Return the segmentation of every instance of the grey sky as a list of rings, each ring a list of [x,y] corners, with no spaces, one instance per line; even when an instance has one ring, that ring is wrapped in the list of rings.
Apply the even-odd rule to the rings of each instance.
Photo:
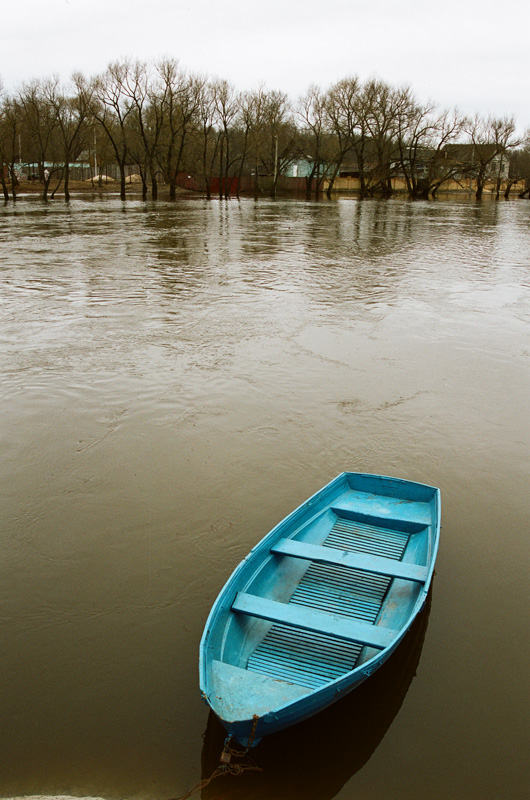
[[[446,0],[442,4],[423,0],[307,0],[301,3],[290,0],[194,0],[20,0],[16,3],[1,0],[0,76],[8,90],[28,79],[55,74],[66,80],[75,69],[91,75],[104,70],[109,62],[125,56],[144,59],[174,56],[190,71],[223,77],[241,89],[254,88],[262,81],[270,88],[284,89],[294,100],[313,82],[323,87],[350,74],[364,79],[375,75],[395,85],[409,84],[422,100],[432,99],[442,106],[456,106],[465,113],[515,114],[520,127],[530,127],[530,95],[528,83],[527,40],[530,27],[530,0]]]

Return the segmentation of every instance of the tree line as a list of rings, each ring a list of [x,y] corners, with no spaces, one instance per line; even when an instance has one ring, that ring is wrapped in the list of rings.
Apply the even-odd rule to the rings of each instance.
[[[280,178],[293,164],[305,163],[305,194],[331,193],[341,172],[357,176],[361,196],[390,196],[395,192],[393,181],[400,176],[411,198],[431,198],[447,180],[472,180],[477,198],[481,197],[487,181],[494,181],[497,197],[520,180],[530,180],[530,134],[518,136],[514,117],[470,116],[418,101],[410,87],[399,88],[377,78],[362,82],[356,77],[344,78],[325,90],[313,85],[294,103],[285,93],[260,86],[253,91],[239,91],[226,80],[190,74],[171,57],[152,63],[124,59],[110,64],[104,73],[89,78],[77,72],[66,86],[55,77],[31,80],[10,94],[0,87],[0,180],[5,200],[16,195],[21,164],[34,164],[44,200],[49,196],[52,181],[63,186],[65,200],[69,199],[72,168],[81,157],[88,158],[96,174],[106,164],[116,165],[120,178],[120,196],[125,200],[127,176],[132,167],[140,177],[143,197],[157,199],[161,182],[168,187],[170,199],[174,199],[183,173],[193,177],[198,189],[210,197],[214,188],[221,197],[239,193],[244,179],[256,197],[266,191],[276,197]]]

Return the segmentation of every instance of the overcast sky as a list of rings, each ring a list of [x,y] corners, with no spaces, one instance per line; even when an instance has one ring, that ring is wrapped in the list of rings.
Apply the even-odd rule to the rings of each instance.
[[[0,78],[10,91],[27,79],[57,74],[65,80],[77,69],[90,76],[104,70],[109,62],[127,56],[144,60],[172,56],[190,71],[229,79],[240,89],[254,88],[261,82],[271,89],[281,89],[295,99],[313,82],[325,88],[340,78],[356,74],[362,79],[377,76],[395,85],[409,84],[421,100],[434,99],[440,106],[457,107],[464,112],[515,116],[520,127],[530,127],[530,103],[528,53],[528,35],[530,31],[530,0],[446,0],[440,3],[424,0],[263,0],[85,0],[0,0]]]

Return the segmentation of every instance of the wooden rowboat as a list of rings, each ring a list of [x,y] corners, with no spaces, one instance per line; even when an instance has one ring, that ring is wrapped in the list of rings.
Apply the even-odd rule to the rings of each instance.
[[[251,761],[236,758],[236,763],[256,765],[262,770],[253,774],[251,793],[247,782],[246,789],[226,781],[222,795],[215,780],[201,791],[201,800],[218,800],[222,796],[246,800],[250,795],[261,798],[279,798],[294,797],[306,800],[332,800],[354,774],[364,767],[382,741],[399,712],[418,669],[424,640],[427,631],[432,595],[432,584],[425,604],[399,646],[382,667],[356,689],[317,714],[302,721],[293,728],[288,728],[262,740],[257,751],[253,751]],[[201,755],[201,777],[205,782],[219,766],[220,754],[227,736],[226,731],[213,712],[209,711]]]
[[[216,599],[208,618],[200,645],[200,693],[232,737],[245,747],[256,745],[261,738],[315,714],[366,680],[396,649],[425,602],[433,573],[440,531],[440,491],[433,487],[399,479],[358,473],[343,473],[285,518],[255,546],[235,570]]]

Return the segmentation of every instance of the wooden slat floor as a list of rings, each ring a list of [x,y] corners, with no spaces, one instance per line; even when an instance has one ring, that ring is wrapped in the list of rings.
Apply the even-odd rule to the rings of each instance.
[[[273,625],[248,661],[249,670],[310,688],[318,688],[355,667],[362,645],[337,639],[323,634],[300,630],[277,623]],[[373,624],[376,620],[392,578],[368,573],[343,566],[311,563],[303,578],[289,602],[309,608],[326,611]],[[375,527],[339,518],[323,544],[327,547],[401,560],[410,534]]]

